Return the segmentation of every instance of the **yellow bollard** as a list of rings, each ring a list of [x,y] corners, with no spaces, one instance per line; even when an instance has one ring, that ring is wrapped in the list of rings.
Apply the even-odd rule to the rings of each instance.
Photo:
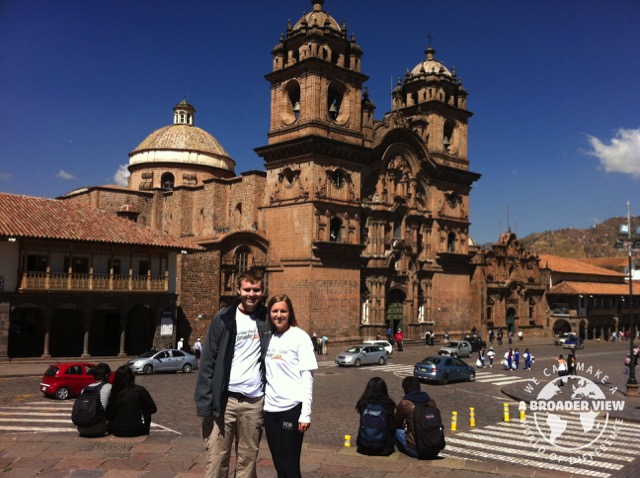
[[[457,412],[455,411],[452,412],[451,431],[456,431],[457,429]]]
[[[508,403],[504,403],[504,422],[508,422],[510,421],[509,412],[509,405]]]
[[[526,419],[525,413],[526,411],[526,402],[522,401],[519,404],[520,417],[520,421],[525,421]]]
[[[475,427],[475,412],[473,407],[470,407],[470,427]]]
[[[345,435],[344,440],[344,446],[347,447],[351,447],[351,441],[350,443],[351,438],[351,435]]]

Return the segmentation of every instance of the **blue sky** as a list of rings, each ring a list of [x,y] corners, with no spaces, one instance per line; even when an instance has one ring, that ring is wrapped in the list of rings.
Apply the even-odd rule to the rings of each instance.
[[[323,8],[339,21],[346,20],[349,36],[353,33],[364,52],[362,71],[370,77],[367,84],[379,120],[390,107],[390,86],[422,60],[431,35],[437,59],[456,70],[470,96],[469,157],[471,170],[483,175],[471,190],[471,234],[479,243],[492,242],[510,226],[519,236],[566,227],[587,227],[614,216],[625,216],[627,200],[633,215],[640,215],[640,3],[636,0],[462,0],[452,1],[408,0],[327,0]],[[196,107],[196,125],[213,134],[237,163],[236,172],[265,168],[253,149],[266,144],[269,121],[269,84],[263,77],[272,70],[272,51],[290,18],[293,23],[312,8],[310,0],[241,0],[234,2],[211,0],[0,0],[0,191],[56,198],[78,187],[111,184],[128,161],[128,154],[153,130],[172,123],[172,107],[184,98]]]

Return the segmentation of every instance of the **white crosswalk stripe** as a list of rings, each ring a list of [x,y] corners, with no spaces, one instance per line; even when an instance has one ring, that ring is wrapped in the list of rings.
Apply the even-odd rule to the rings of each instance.
[[[636,445],[637,437],[640,432],[640,424],[630,423],[621,423],[613,430],[614,422],[610,421],[593,444],[588,445],[585,441],[585,432],[580,424],[571,421],[572,416],[566,415],[568,425],[561,436],[562,441],[561,445],[553,445],[544,439],[538,430],[532,417],[528,417],[524,422],[516,421],[498,423],[466,432],[446,432],[446,446],[441,455],[472,460],[485,460],[566,472],[579,475],[605,478],[614,476],[633,461],[640,455],[640,449]]]
[[[59,433],[70,432],[77,433],[77,429],[73,424],[71,420],[71,413],[74,401],[72,400],[61,401],[51,400],[47,400],[42,402],[29,402],[16,406],[4,406],[0,407],[0,432],[49,433]],[[152,422],[151,427],[156,431],[165,431],[177,433],[173,430]]]

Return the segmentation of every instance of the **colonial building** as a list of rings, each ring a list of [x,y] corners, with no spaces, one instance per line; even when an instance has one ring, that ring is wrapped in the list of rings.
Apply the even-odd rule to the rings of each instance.
[[[173,123],[152,133],[129,154],[130,179],[127,189],[110,186],[81,189],[67,195],[62,199],[113,212],[129,210],[141,224],[177,236],[191,238],[206,251],[178,258],[179,333],[193,337],[204,333],[214,312],[235,298],[234,278],[242,269],[257,268],[265,272],[269,293],[284,292],[291,296],[303,328],[327,335],[333,340],[351,340],[402,327],[407,337],[421,337],[427,329],[467,331],[477,324],[470,308],[470,278],[474,269],[469,248],[469,191],[479,175],[469,170],[467,93],[456,73],[437,60],[435,50],[429,47],[411,71],[407,71],[392,93],[393,109],[378,120],[374,118],[375,105],[367,92],[363,51],[343,25],[323,10],[323,0],[313,0],[313,10],[291,24],[272,50],[273,67],[266,77],[271,86],[271,110],[267,144],[255,150],[265,163],[266,172],[254,171],[236,175],[233,161],[214,137],[196,126],[195,108],[184,100],[174,107]]]
[[[195,252],[201,249],[186,240],[173,237],[136,224],[128,219],[62,201],[0,193],[0,360],[17,357],[40,356],[46,358],[53,356],[132,355],[141,353],[155,343],[162,344],[176,341],[176,302],[177,256]]]
[[[548,329],[545,297],[546,287],[546,273],[540,269],[538,256],[524,247],[513,232],[502,233],[497,243],[488,246],[479,251],[472,262],[477,266],[472,279],[472,293],[471,298],[473,314],[479,318],[478,329],[484,332],[492,329],[515,333],[521,329],[527,336],[543,335]]]
[[[549,312],[550,326],[555,332],[570,331],[576,332],[585,339],[603,339],[608,340],[613,332],[630,331],[632,313],[635,317],[635,330],[640,320],[640,281],[633,281],[632,289],[630,290],[627,274],[588,264],[581,260],[565,258],[549,255],[540,255],[540,267],[547,270],[548,278],[546,299]]]

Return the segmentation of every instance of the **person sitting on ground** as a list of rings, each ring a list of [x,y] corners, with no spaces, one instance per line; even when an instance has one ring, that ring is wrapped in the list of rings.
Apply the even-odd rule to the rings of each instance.
[[[93,387],[102,386],[100,390],[100,401],[104,411],[106,410],[112,389],[112,385],[109,381],[111,370],[109,365],[105,363],[99,363],[92,369],[91,373],[94,377],[96,381],[86,387]],[[103,420],[94,425],[86,427],[78,426],[77,428],[80,436],[85,437],[98,437],[105,436],[108,432],[108,423],[105,415]]]
[[[116,371],[107,409],[107,417],[109,425],[109,432],[115,436],[126,437],[149,435],[152,414],[157,412],[157,407],[148,391],[142,386],[135,384],[135,375],[128,365],[122,365]]]
[[[395,440],[398,450],[412,457],[418,457],[416,449],[416,444],[414,434],[414,421],[413,412],[417,403],[425,404],[430,407],[435,407],[437,403],[425,392],[421,391],[419,380],[415,377],[410,376],[404,378],[402,382],[402,387],[405,394],[399,403],[395,415],[395,425],[396,429],[395,436]]]
[[[384,380],[379,377],[374,377],[369,380],[363,393],[355,407],[360,416],[360,426],[357,438],[357,453],[372,456],[390,456],[394,451],[394,442],[395,430],[394,417],[396,404],[389,396],[387,386]]]

